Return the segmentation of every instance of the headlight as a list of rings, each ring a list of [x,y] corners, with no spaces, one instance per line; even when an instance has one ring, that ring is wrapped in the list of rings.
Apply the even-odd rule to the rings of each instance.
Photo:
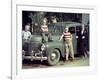
[[[42,51],[46,49],[44,48],[47,47],[43,44],[42,43],[41,49]]]
[[[33,49],[31,52],[32,53],[34,53]]]

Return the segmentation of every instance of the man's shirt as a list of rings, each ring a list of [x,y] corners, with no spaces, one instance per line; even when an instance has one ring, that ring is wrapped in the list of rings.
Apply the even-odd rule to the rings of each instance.
[[[63,32],[62,36],[63,34],[63,38],[70,39],[72,38],[72,36],[70,32]]]
[[[30,38],[31,36],[31,32],[29,31],[22,31],[22,39],[26,40]]]
[[[42,25],[41,28],[43,32],[48,32],[48,26],[46,25]]]

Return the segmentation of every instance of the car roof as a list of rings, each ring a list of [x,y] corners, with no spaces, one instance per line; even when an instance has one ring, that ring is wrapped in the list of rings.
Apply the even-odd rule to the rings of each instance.
[[[72,27],[81,26],[81,23],[69,21],[65,22],[60,22],[49,24],[51,26],[59,26],[68,27]]]

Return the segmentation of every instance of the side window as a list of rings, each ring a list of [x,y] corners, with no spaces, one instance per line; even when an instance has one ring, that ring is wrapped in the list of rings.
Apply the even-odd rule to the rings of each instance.
[[[76,35],[79,36],[81,35],[81,26],[76,26]]]
[[[81,26],[76,26],[76,32],[80,32],[81,28]]]
[[[73,35],[75,32],[75,27],[70,27],[69,29],[69,33],[70,31]]]

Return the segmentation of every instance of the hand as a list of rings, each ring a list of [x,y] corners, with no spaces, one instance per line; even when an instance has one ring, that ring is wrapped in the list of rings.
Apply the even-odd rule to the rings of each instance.
[[[77,35],[76,38],[79,38]]]
[[[57,40],[62,41],[60,39]]]
[[[61,41],[61,39],[57,39],[60,41]]]
[[[82,36],[82,39],[86,38],[84,37],[86,36]]]
[[[38,26],[37,22],[36,24],[35,22],[35,26]]]

